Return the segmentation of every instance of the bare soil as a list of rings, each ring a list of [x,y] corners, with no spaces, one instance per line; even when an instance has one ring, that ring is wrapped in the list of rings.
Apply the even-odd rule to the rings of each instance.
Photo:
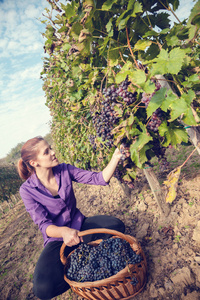
[[[74,184],[79,209],[87,216],[99,214],[106,214],[113,215],[123,220],[126,226],[126,234],[132,235],[138,239],[146,256],[148,264],[148,275],[147,282],[143,290],[132,299],[139,300],[151,300],[155,299],[162,300],[168,299],[173,300],[200,300],[200,174],[200,160],[198,154],[189,160],[183,169],[180,176],[176,199],[171,205],[171,213],[166,219],[161,215],[158,206],[145,177],[141,171],[138,175],[135,187],[130,196],[126,195],[122,187],[116,179],[112,178],[109,186],[90,186],[78,184]],[[25,209],[21,199],[12,209],[0,218],[0,259],[1,263],[0,272],[0,300],[19,300],[37,299],[32,292],[32,279],[35,266],[43,247],[42,235],[32,221]],[[178,155],[171,150],[169,154],[171,158],[171,170],[182,163],[184,160],[182,148],[178,150]],[[70,290],[53,300],[79,300],[83,299]],[[155,171],[161,183],[169,171],[164,174],[159,172],[155,166]]]

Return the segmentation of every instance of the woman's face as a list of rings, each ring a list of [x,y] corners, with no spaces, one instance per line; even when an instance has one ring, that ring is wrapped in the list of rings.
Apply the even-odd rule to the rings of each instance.
[[[52,150],[50,145],[44,140],[43,140],[39,142],[37,146],[37,155],[36,160],[33,161],[36,163],[35,167],[50,168],[51,168],[58,165],[59,163],[55,155],[55,152]]]

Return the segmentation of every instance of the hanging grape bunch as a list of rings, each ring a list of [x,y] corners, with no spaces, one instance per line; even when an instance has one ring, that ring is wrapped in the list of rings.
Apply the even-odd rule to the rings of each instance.
[[[127,90],[130,83],[127,78],[117,87],[114,86],[116,85],[112,85],[108,88],[103,88],[103,101],[101,102],[101,106],[100,111],[96,111],[92,119],[96,132],[97,136],[102,138],[102,141],[105,142],[105,145],[110,148],[114,145],[113,140],[113,136],[112,132],[114,125],[118,123],[119,119],[116,115],[114,108],[117,104],[123,107],[123,104],[130,105],[136,101],[136,93],[132,93]],[[94,137],[89,138],[94,150],[95,146]]]

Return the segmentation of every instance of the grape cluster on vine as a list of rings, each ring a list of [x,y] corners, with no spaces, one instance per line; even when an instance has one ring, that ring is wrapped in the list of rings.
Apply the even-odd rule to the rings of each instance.
[[[92,122],[93,122],[97,137],[101,137],[106,146],[110,148],[113,146],[113,136],[112,131],[115,124],[117,124],[119,119],[116,115],[114,108],[116,104],[123,106],[123,102],[124,104],[129,105],[136,101],[136,93],[132,93],[127,90],[130,83],[127,77],[117,88],[114,84],[107,88],[104,88],[102,92],[103,96],[103,100],[101,103],[100,111],[96,111],[92,118]],[[95,144],[93,137],[90,141],[94,150]]]
[[[134,93],[130,92],[127,90],[130,83],[130,80],[129,82],[127,77],[118,87],[116,90],[116,94],[123,99],[124,102],[129,105],[135,102],[137,98],[136,97],[137,93]]]
[[[136,264],[142,262],[142,257],[135,253],[128,242],[120,238],[109,238],[109,239],[101,241],[98,246],[94,246],[87,244],[82,244],[71,254],[70,259],[70,263],[69,267],[66,272],[66,275],[68,279],[73,281],[80,282],[90,281],[91,282],[108,278],[116,274],[123,269],[129,264]],[[136,278],[130,273],[130,278],[133,285],[136,285],[138,282]]]

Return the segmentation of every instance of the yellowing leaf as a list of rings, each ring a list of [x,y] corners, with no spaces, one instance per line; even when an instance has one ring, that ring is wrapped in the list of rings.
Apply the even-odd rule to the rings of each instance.
[[[153,43],[151,41],[141,40],[137,40],[139,41],[135,44],[134,49],[135,51],[140,50],[144,51],[147,47],[148,47]]]
[[[179,178],[181,170],[181,166],[176,168],[168,174],[167,179],[167,180],[162,183],[167,187],[166,203],[171,203],[175,200],[177,192],[177,185]]]

